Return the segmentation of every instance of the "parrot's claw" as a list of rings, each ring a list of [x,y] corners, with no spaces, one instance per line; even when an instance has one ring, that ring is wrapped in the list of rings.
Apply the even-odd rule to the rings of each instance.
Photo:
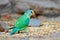
[[[17,32],[20,33],[20,31]]]

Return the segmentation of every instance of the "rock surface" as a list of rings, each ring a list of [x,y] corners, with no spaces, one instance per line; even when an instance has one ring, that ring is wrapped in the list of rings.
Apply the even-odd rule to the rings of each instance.
[[[25,6],[29,7],[29,4],[33,5],[32,4],[36,4],[42,7],[48,7],[48,8],[54,7],[54,8],[58,8],[58,9],[60,8],[60,5],[53,2],[52,1],[46,1],[46,0],[43,1],[42,0],[30,0],[29,2],[28,0],[18,0],[18,3],[21,3],[22,6],[24,7],[22,4],[24,3],[28,4],[28,5]],[[33,3],[31,4],[31,3]],[[35,6],[37,6],[35,5]]]
[[[1,24],[0,25],[0,32],[4,32],[5,29],[3,28]]]
[[[10,11],[10,9],[11,5],[9,0],[0,0],[0,15],[2,12],[6,12]]]
[[[34,13],[41,15],[41,14],[46,15],[46,14],[50,16],[59,15],[60,11],[60,3],[54,3],[57,1],[51,0],[29,0],[31,1],[25,0],[17,0],[15,8],[15,11],[19,13],[22,13],[26,10],[31,8],[32,9],[36,12]],[[58,1],[60,0],[56,0]]]
[[[9,3],[9,0],[0,0],[0,5],[4,5]]]
[[[2,31],[3,32],[7,32],[10,27],[5,21],[0,21],[0,26],[1,24],[0,29],[1,27],[0,32]]]
[[[28,36],[26,33],[22,33],[11,35],[13,36],[9,35],[9,33],[1,34],[0,36],[0,40],[26,40],[24,39],[29,40],[60,40],[60,35],[59,37],[60,29],[60,22],[52,21],[44,21],[42,24],[44,25],[40,27],[28,27],[29,33],[28,31]],[[55,34],[56,34],[56,35],[55,36]]]
[[[60,2],[59,4],[60,0],[29,0],[31,1],[25,0],[0,0],[0,6],[1,4],[0,10],[1,14],[3,12],[15,12],[20,13],[20,14],[24,12],[28,9],[31,8],[36,12],[34,13],[41,15],[42,14],[46,14],[51,15],[53,16],[57,14],[58,16],[60,12]],[[2,8],[2,9],[1,10],[1,8]],[[47,10],[48,10],[48,11],[47,12]],[[53,13],[54,14],[52,14],[52,13]]]
[[[37,19],[31,19],[29,25],[29,26],[34,27],[40,27],[38,26],[42,25],[42,21],[41,21]]]

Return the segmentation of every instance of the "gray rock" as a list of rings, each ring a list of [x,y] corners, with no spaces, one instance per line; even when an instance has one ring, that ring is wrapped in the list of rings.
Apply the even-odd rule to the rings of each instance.
[[[0,5],[5,5],[9,3],[9,0],[0,0]]]
[[[42,25],[42,21],[41,21],[37,19],[31,19],[29,25],[29,26],[36,27],[40,27],[38,26]]]
[[[4,22],[0,21],[0,23],[5,30],[6,33],[10,27],[6,22]]]
[[[59,9],[60,9],[60,3],[55,3],[55,1],[49,0],[29,0],[31,1],[27,0],[17,0],[15,8],[14,8],[16,12],[21,13],[22,13],[26,10],[32,8],[35,12],[37,14],[41,14],[41,12],[43,12],[45,8],[49,8],[47,9],[52,8],[56,9],[54,8]],[[49,11],[49,10],[48,9],[48,11]]]
[[[0,13],[10,11],[10,9],[11,5],[9,0],[0,0]]]
[[[44,1],[40,0],[29,0],[31,1],[25,0],[19,0],[19,2],[17,4],[20,2],[21,4],[21,6],[25,7],[27,5],[24,6],[22,5],[23,3],[28,4],[27,7],[30,5],[34,4],[35,6],[38,5],[41,7],[48,8],[46,7],[51,8],[51,7],[55,8],[60,9],[60,5],[55,3],[52,1],[42,0]]]
[[[24,2],[19,2],[21,1],[17,2],[17,5],[15,7],[15,11],[18,12],[23,12],[30,8],[29,4]]]
[[[0,34],[5,34],[5,32],[0,32]]]

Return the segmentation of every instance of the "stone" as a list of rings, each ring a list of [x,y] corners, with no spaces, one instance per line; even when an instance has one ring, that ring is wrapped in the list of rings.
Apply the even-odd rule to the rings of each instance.
[[[19,13],[23,13],[24,12],[31,7],[26,3],[24,2],[19,2],[21,1],[17,2],[17,5],[15,7],[15,11]]]
[[[3,31],[3,32],[7,32],[10,27],[6,22],[0,21],[1,27]]]
[[[17,0],[17,2],[16,2],[15,10],[17,13],[22,13],[25,12],[25,10],[30,9],[30,8],[33,9],[35,11],[36,15],[45,15],[46,14],[53,16],[57,13],[57,16],[60,13],[60,3],[57,2],[57,3],[55,3],[56,1],[53,0],[30,0],[29,2],[28,0]],[[56,0],[59,1],[59,0]],[[48,10],[48,13],[47,10]],[[50,11],[50,10],[52,10]],[[51,12],[51,11],[53,11]],[[58,11],[56,12],[56,11]],[[54,11],[55,10],[55,11]],[[47,12],[47,13],[46,12]],[[53,13],[53,14],[52,13]]]
[[[38,26],[42,25],[42,21],[41,21],[37,19],[31,19],[29,25],[29,26],[34,27],[40,27]]]
[[[0,0],[0,5],[5,5],[9,3],[9,0]]]
[[[0,32],[4,32],[5,29],[3,28],[1,24],[0,25]]]
[[[0,14],[3,12],[11,11],[10,10],[11,5],[9,0],[0,0]]]

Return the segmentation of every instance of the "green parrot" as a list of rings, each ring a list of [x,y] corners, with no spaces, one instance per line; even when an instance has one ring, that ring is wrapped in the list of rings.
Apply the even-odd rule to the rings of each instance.
[[[26,30],[28,26],[30,21],[30,18],[33,14],[34,16],[34,11],[30,9],[30,10],[25,11],[24,15],[18,18],[12,30],[12,32],[10,32],[10,35],[12,35],[19,32],[19,31]]]

